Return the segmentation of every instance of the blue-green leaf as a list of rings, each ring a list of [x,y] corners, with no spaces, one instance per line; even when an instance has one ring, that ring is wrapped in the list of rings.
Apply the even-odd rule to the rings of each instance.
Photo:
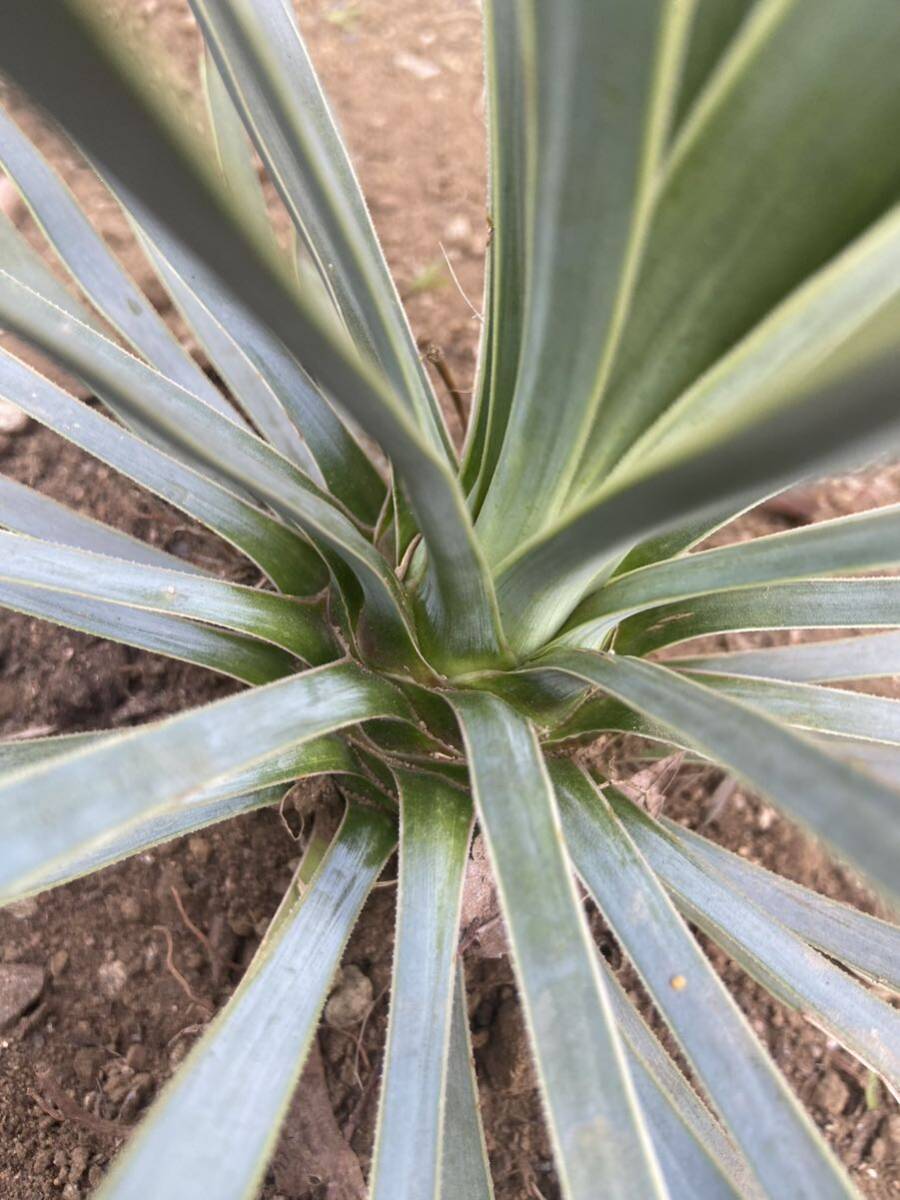
[[[471,1056],[463,963],[459,958],[457,962],[445,1083],[443,1144],[440,1200],[451,1200],[458,1196],[470,1200],[493,1200],[493,1191],[480,1115],[477,1085]]]
[[[792,930],[810,944],[867,977],[900,993],[900,927],[809,889],[734,854],[704,837],[665,818],[659,822],[671,838],[684,847],[705,870],[720,875],[732,886],[781,925]]]
[[[169,502],[207,526],[255,561],[280,589],[301,596],[319,590],[325,582],[320,565],[310,558],[311,550],[297,533],[225,488],[157,449],[68,394],[6,351],[0,350],[0,394],[18,405],[33,418]]]
[[[153,1194],[172,1200],[195,1200],[206,1196],[218,1200],[250,1200],[256,1193],[312,1039],[319,1013],[343,948],[365,898],[378,875],[394,843],[393,823],[383,814],[351,807],[307,894],[291,901],[229,1002],[181,1067],[117,1162],[97,1195],[108,1200],[144,1200]]]
[[[191,0],[192,8],[230,94],[296,226],[301,233],[357,344],[380,364],[396,392],[410,409],[433,448],[452,462],[452,445],[418,353],[343,142],[332,118],[290,7],[278,0]]]
[[[501,700],[486,694],[456,692],[451,700],[460,716],[479,819],[493,865],[548,1116],[548,1122],[563,1192],[569,1200],[593,1200],[599,1191],[610,1198],[665,1197],[665,1188],[641,1117],[608,1000],[562,844],[553,790],[531,725]]]
[[[166,569],[201,574],[206,573],[187,560],[168,553],[150,544],[67,507],[30,487],[0,474],[0,526],[16,532],[90,552]]]
[[[438,1198],[441,1176],[444,1094],[447,1076],[460,901],[472,819],[472,805],[467,795],[432,776],[396,770],[400,798],[400,864],[392,991],[381,1097],[369,1187],[372,1200],[395,1200],[399,1197]]]
[[[900,674],[900,632],[893,631],[863,636],[747,650],[670,659],[671,664],[700,672],[773,679],[800,683],[867,679]]]
[[[784,532],[680,556],[619,575],[580,604],[567,623],[565,640],[586,644],[586,640],[626,614],[712,592],[721,593],[753,585],[767,584],[890,567],[900,563],[900,505],[891,505]]]
[[[900,1089],[900,1014],[782,925],[751,904],[744,893],[734,891],[717,871],[709,872],[693,859],[689,851],[638,807],[616,793],[610,793],[610,803],[649,864],[672,893],[685,916],[713,938],[770,993],[844,1045],[852,1053],[880,1075],[895,1093]]]
[[[253,689],[88,748],[16,776],[0,787],[0,896],[7,897],[48,873],[60,859],[98,847],[128,819],[143,819],[175,803],[190,804],[206,788],[307,741],[358,722],[378,717],[409,718],[409,708],[395,688],[351,663],[337,663]]]
[[[619,653],[641,655],[700,636],[741,630],[884,628],[900,624],[900,578],[880,578],[812,580],[767,585],[705,595],[647,610],[625,620],[617,631],[614,644]]]
[[[82,632],[202,666],[250,684],[263,684],[292,673],[295,665],[290,655],[274,646],[159,612],[142,611],[63,591],[51,591],[3,581],[0,585],[0,608],[6,608]]]
[[[318,611],[291,598],[187,572],[168,570],[78,550],[14,533],[0,532],[0,580],[55,595],[100,601],[102,605],[121,605],[126,609],[162,613],[219,626],[272,643],[316,666],[337,656],[336,648]]]
[[[552,768],[566,840],[578,870],[686,1054],[700,1084],[728,1126],[766,1192],[818,1200],[823,1197],[846,1197],[853,1193],[838,1166],[697,945],[651,869],[617,819],[606,800],[574,765],[559,761]]]
[[[782,726],[752,708],[659,665],[619,655],[603,655],[580,651],[557,651],[543,662],[593,683],[618,700],[672,731],[674,739],[725,767],[772,799],[786,814],[802,822],[863,871],[890,895],[899,895],[896,866],[900,858],[900,792],[820,748],[815,742]]]
[[[130,344],[157,369],[236,422],[240,417],[181,345],[90,224],[70,191],[11,118],[0,109],[0,162],[17,184],[43,233],[88,298]]]

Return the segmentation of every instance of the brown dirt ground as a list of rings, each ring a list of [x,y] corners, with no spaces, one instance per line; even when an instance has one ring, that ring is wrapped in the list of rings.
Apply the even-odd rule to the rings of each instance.
[[[151,852],[0,914],[0,963],[35,963],[47,972],[42,996],[17,1025],[0,1034],[0,1195],[6,1200],[76,1199],[90,1192],[126,1134],[239,978],[287,884],[299,850],[274,813],[266,810]],[[467,297],[479,308],[486,228],[479,12],[474,0],[305,0],[300,19],[347,135],[380,232],[421,343],[440,346],[461,388],[471,387],[478,323],[443,266],[442,243]],[[0,619],[0,737],[132,725],[223,694],[237,686],[201,670],[5,613]],[[351,1154],[340,1190],[329,1189],[315,1140],[338,1153],[348,1145],[367,1169],[386,1016],[393,896],[389,886],[374,893],[343,959],[369,977],[373,1002],[367,1019],[347,1029],[324,1028],[318,1037],[325,1077],[312,1071],[290,1122],[296,1136],[277,1158],[260,1195],[305,1200],[358,1195],[358,1170]],[[789,1080],[866,1195],[881,1200],[900,1195],[900,1114],[883,1092],[866,1095],[867,1073],[837,1046],[768,996],[716,950],[713,960]],[[473,1032],[489,1146],[501,1200],[558,1195],[506,959],[467,958]],[[249,583],[253,576],[222,544],[45,431],[32,427],[0,440],[0,470],[132,533]],[[766,806],[737,790],[723,806],[711,799],[720,776],[708,771],[678,780],[666,811],[743,855],[828,894],[871,910],[873,901],[858,881]],[[882,470],[805,491],[792,509],[754,514],[740,526],[744,536],[900,498],[900,475]],[[103,0],[112,16],[134,19],[142,33],[158,38],[182,73],[185,99],[193,97],[197,35],[183,0]],[[114,211],[73,155],[22,111],[23,118],[91,211],[97,225],[164,311],[167,303]],[[628,965],[594,913],[597,943],[656,1024]],[[188,919],[208,937],[211,953],[190,929]]]

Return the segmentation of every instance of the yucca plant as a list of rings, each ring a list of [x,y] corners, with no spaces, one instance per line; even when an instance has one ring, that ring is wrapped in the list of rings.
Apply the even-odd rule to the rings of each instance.
[[[490,1196],[471,1065],[457,925],[469,840],[476,820],[490,852],[564,1197],[848,1197],[854,1189],[711,968],[688,923],[704,931],[777,998],[804,1015],[896,1088],[900,1076],[898,1015],[884,996],[900,986],[900,929],[774,876],[635,803],[571,750],[605,732],[636,734],[649,757],[677,752],[722,766],[826,842],[890,899],[900,891],[900,711],[896,701],[825,685],[900,672],[900,549],[900,505],[698,552],[699,542],[742,510],[799,479],[891,449],[900,428],[900,153],[900,7],[895,0],[486,0],[491,235],[479,369],[464,450],[458,459],[287,0],[190,0],[207,45],[205,84],[216,153],[167,106],[159,72],[108,39],[89,0],[9,0],[0,7],[0,66],[71,133],[126,209],[161,279],[228,389],[220,391],[182,349],[100,241],[57,176],[8,117],[0,119],[0,157],[79,290],[67,291],[8,223],[2,226],[0,322],[55,360],[99,399],[106,414],[72,397],[9,352],[0,352],[0,392],[41,422],[215,531],[261,569],[266,586],[236,586],[3,479],[0,495],[0,604],[231,675],[248,686],[226,699],[135,730],[9,742],[0,747],[0,888],[7,903],[209,823],[276,802],[295,779],[330,772],[346,797],[346,817],[330,846],[314,839],[252,965],[99,1189],[108,1198],[254,1196],[346,941],[366,896],[399,843],[399,889],[392,997],[370,1190],[380,1200]],[[635,1011],[588,936],[576,875],[615,933],[689,1064],[697,1091]],[[869,627],[869,636],[718,652],[689,639],[732,631]],[[291,255],[273,238],[250,147],[254,146],[293,222]]]

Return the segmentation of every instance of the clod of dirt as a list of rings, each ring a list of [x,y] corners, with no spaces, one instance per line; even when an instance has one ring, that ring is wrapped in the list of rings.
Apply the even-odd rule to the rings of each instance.
[[[207,839],[197,835],[190,837],[188,841],[188,850],[191,857],[199,865],[204,866],[208,863],[211,851],[210,843]]]
[[[49,961],[49,967],[51,976],[54,981],[58,980],[64,973],[69,963],[69,952],[65,949],[60,949],[52,954]]]
[[[28,897],[19,901],[6,905],[4,911],[18,920],[26,920],[32,918],[38,911],[38,903],[35,897]]]
[[[128,971],[124,963],[119,959],[104,963],[98,968],[98,980],[101,991],[110,1000],[117,998],[123,990],[128,979]]]
[[[328,1024],[344,1029],[349,1028],[359,1023],[365,1016],[371,1007],[373,999],[373,986],[371,980],[356,966],[351,964],[341,968],[336,985],[325,1007],[325,1019]]]
[[[0,1029],[8,1028],[33,1005],[38,1001],[44,988],[45,974],[43,967],[34,964],[14,963],[0,964]]]
[[[105,1056],[102,1050],[96,1047],[82,1047],[75,1052],[72,1058],[72,1068],[77,1079],[85,1085],[92,1085],[96,1080]]]
[[[495,1088],[513,1094],[519,1094],[530,1091],[536,1087],[536,1083],[526,1029],[519,1005],[515,999],[509,998],[501,1003],[496,1014],[489,1041],[482,1054],[482,1059],[491,1082]]]
[[[833,1116],[840,1116],[844,1111],[850,1098],[850,1090],[840,1075],[835,1070],[829,1070],[818,1085],[814,1095],[814,1102],[826,1112]]]

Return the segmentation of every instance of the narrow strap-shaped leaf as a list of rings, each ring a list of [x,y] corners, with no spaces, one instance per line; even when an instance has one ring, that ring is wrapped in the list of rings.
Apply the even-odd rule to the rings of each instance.
[[[60,757],[117,735],[113,731],[93,731],[82,733],[46,736],[31,738],[11,738],[0,741],[0,778],[45,761],[49,762],[51,758]]]
[[[62,859],[49,871],[21,890],[4,897],[4,903],[13,902],[94,873],[134,855],[209,826],[278,803],[286,789],[275,787],[256,792],[191,806],[187,808],[177,805],[145,819],[130,823],[120,832],[114,832],[99,846],[87,852]]]
[[[623,622],[616,635],[615,646],[620,653],[645,655],[651,651],[703,635],[742,630],[824,628],[828,629],[869,628],[888,628],[900,624],[900,578],[889,577],[868,579],[810,580],[739,589],[732,592],[714,593],[639,613]]]
[[[568,742],[574,739],[596,738],[599,734],[611,732],[636,735],[644,739],[662,743],[671,748],[690,750],[684,743],[684,739],[660,722],[651,719],[645,714],[638,712],[616,699],[601,693],[588,697],[582,705],[547,736],[546,741],[551,744]],[[657,747],[657,753],[666,752]]]
[[[317,309],[309,304],[244,232],[239,216],[226,211],[227,201],[198,156],[192,135],[169,105],[165,119],[159,113],[166,99],[156,89],[154,116],[138,96],[142,64],[129,59],[126,71],[91,5],[83,0],[66,0],[50,14],[42,5],[0,10],[0,64],[63,122],[121,187],[138,196],[151,213],[171,230],[297,358],[312,377],[372,435],[390,456],[404,485],[428,546],[428,576],[422,590],[425,623],[437,632],[433,648],[465,666],[496,658],[501,648],[495,600],[459,485],[441,455],[425,442],[406,412],[374,370],[350,354]],[[93,81],[89,91],[80,86],[85,77]]]
[[[472,803],[465,794],[442,783],[437,777],[396,771],[400,800],[400,866],[392,990],[380,1105],[369,1185],[372,1200],[437,1199],[440,1191],[444,1107],[461,894],[472,821]]]
[[[694,1200],[697,1196],[709,1200],[745,1200],[747,1193],[736,1191],[736,1181],[723,1172],[685,1125],[675,1103],[658,1085],[642,1060],[630,1053],[629,1064],[637,1095],[665,1181],[668,1193],[672,1200]]]
[[[175,803],[146,818],[128,822],[105,839],[98,848],[56,863],[52,871],[35,881],[31,887],[13,898],[42,891],[95,871],[159,844],[256,809],[277,803],[284,796],[284,787],[275,785],[252,791],[207,798],[201,796],[189,805]],[[291,770],[297,779],[319,774],[334,773],[351,776],[360,770],[346,745],[336,737],[314,740],[294,752]]]
[[[65,506],[33,488],[0,474],[0,526],[19,533],[83,550],[166,569],[201,575],[207,573],[192,563]]]
[[[261,436],[287,458],[296,464],[317,484],[325,483],[315,461],[303,440],[260,374],[248,360],[242,348],[229,334],[216,316],[202,302],[169,260],[139,226],[135,226],[143,248],[176,307],[244,413],[248,416]]]
[[[829,738],[821,740],[824,750],[837,755],[858,768],[875,776],[900,791],[900,750],[894,745],[849,739]]]
[[[7,217],[0,213],[0,262],[3,272],[36,293],[44,300],[101,334],[108,335],[108,326],[100,320],[94,310],[65,287]],[[116,412],[124,424],[167,454],[174,450],[164,437],[143,425],[127,413]],[[204,374],[200,373],[205,385],[214,391],[220,405],[225,402]],[[226,404],[224,409],[238,421],[239,415],[235,409]],[[108,396],[99,398],[111,411],[115,411],[114,402],[110,405]],[[214,469],[208,468],[201,472],[219,479],[218,473]],[[158,321],[155,311],[151,309],[152,321]],[[198,465],[195,459],[189,464],[196,469]],[[129,288],[133,286],[126,276],[125,280]],[[166,337],[170,336],[165,326]]]
[[[71,312],[87,323],[99,328],[100,322],[88,305],[78,300],[56,276],[40,253],[29,243],[10,218],[0,211],[0,259],[4,269],[32,289],[37,291],[59,307]]]
[[[896,207],[779,305],[669,406],[614,466],[607,480],[646,472],[649,467],[700,438],[709,439],[757,418],[766,410],[784,402],[787,383],[811,372],[828,370],[829,359],[841,353],[843,346],[880,320],[889,320],[897,313],[900,272],[900,207]]]
[[[891,68],[900,52],[900,10],[892,0],[873,0],[858,12],[839,0],[763,0],[755,6],[671,150],[659,188],[628,324],[594,430],[584,449],[580,495],[587,496],[650,422],[783,298],[897,202],[900,162],[886,162],[879,151],[900,118],[900,80]],[[871,164],[861,179],[859,162]]]
[[[712,447],[702,448],[639,481],[609,494],[600,493],[519,550],[498,568],[497,593],[510,645],[524,651],[535,649],[561,625],[582,596],[608,575],[624,552],[646,537],[682,526],[690,519],[719,513],[725,501],[733,500],[737,508],[813,470],[878,456],[900,435],[900,412],[896,403],[897,382],[900,377],[900,351],[876,352],[861,366],[850,360],[846,371],[810,386],[813,392]]]
[[[235,421],[241,419],[173,335],[91,225],[70,191],[11,118],[0,108],[0,162],[18,186],[41,229],[84,293],[127,341],[156,368]]]
[[[762,1195],[744,1157],[641,1017],[606,960],[600,956],[598,960],[606,983],[616,1021],[628,1053],[638,1093],[673,1200],[677,1196],[738,1195],[744,1200],[755,1200]],[[693,1183],[693,1190],[682,1186],[688,1173]]]
[[[354,794],[382,805],[389,794],[392,779],[387,769],[359,746],[352,750],[347,742],[331,735],[302,743],[244,768],[198,791],[189,803],[213,806],[220,801],[233,800],[249,793],[270,789],[281,794],[278,787],[309,774],[329,772],[353,776],[352,789]],[[29,768],[47,764],[51,760],[128,735],[129,729],[31,738],[0,740],[0,776],[5,778]]]
[[[611,810],[607,800],[572,763],[558,762],[552,768],[566,841],[578,870],[694,1068],[698,1081],[721,1115],[766,1192],[807,1198],[850,1196],[853,1192],[830,1153],[684,924],[655,875]]]
[[[671,664],[699,672],[773,679],[801,683],[867,679],[900,674],[900,632],[891,631],[863,636],[731,652],[670,659]]]
[[[785,532],[685,555],[619,575],[579,605],[566,627],[585,634],[605,619],[711,592],[722,592],[747,586],[890,567],[900,563],[900,505],[891,505]]]
[[[267,940],[223,1012],[217,1017],[150,1112],[97,1194],[107,1200],[142,1200],[154,1193],[175,1200],[194,1200],[214,1196],[222,1200],[248,1200],[255,1195],[315,1031],[317,1019],[345,943],[364,900],[384,864],[394,841],[393,823],[383,814],[351,807],[307,894],[287,910],[272,937]]]
[[[402,592],[387,564],[346,515],[296,467],[259,438],[209,409],[203,402],[85,326],[78,323],[0,273],[0,310],[10,325],[58,359],[127,412],[135,413],[152,428],[158,428],[191,456],[215,466],[218,471],[269,504],[282,518],[295,521],[306,533],[324,542],[355,574],[366,595],[371,620],[393,647],[407,644],[412,634]]]
[[[319,764],[322,771],[349,772],[359,769],[358,757],[351,753],[346,743],[331,735],[305,742],[237,770],[226,777],[199,789],[190,799],[190,804],[211,804],[247,793],[274,788],[313,771],[311,764]],[[130,736],[132,730],[125,729],[17,740],[13,739],[0,742],[0,771],[4,778],[29,769],[46,766],[53,760]],[[157,720],[140,727],[143,734],[162,723]],[[184,803],[178,800],[173,803],[180,806]]]
[[[135,215],[152,241],[147,250],[178,305],[238,399],[273,445],[308,470],[306,462],[310,457],[326,486],[363,524],[374,524],[386,490],[375,468],[324,397],[286,349],[223,290],[213,275],[178,245],[161,226],[136,205]]]
[[[899,893],[896,867],[900,853],[900,792],[827,752],[811,740],[784,727],[746,705],[661,666],[618,655],[603,655],[580,651],[558,651],[544,662],[597,684],[612,696],[670,729],[692,749],[726,767],[766,795],[788,815],[800,821],[854,863],[891,896]]]
[[[526,150],[533,133],[534,107],[525,94],[524,28],[528,19],[525,6],[490,0],[484,6],[484,29],[490,205],[490,235],[485,290],[486,325],[482,334],[482,362],[469,421],[461,472],[473,514],[477,516],[495,470],[509,418],[517,376],[524,315],[526,281],[525,206]]]
[[[588,1200],[601,1192],[608,1197],[665,1196],[665,1189],[640,1114],[609,1004],[562,843],[553,789],[531,725],[502,701],[486,694],[457,692],[450,699],[460,716],[479,819],[492,861],[547,1110],[549,1128],[563,1193],[570,1200]]]
[[[0,585],[0,606],[76,630],[205,667],[250,684],[262,684],[292,673],[295,663],[291,656],[275,646],[160,612],[142,611],[63,591],[53,591],[2,581]],[[198,577],[185,575],[185,580]]]
[[[613,573],[613,578],[643,567],[684,554],[737,518],[768,499],[769,495],[754,495],[749,501],[738,504],[733,500],[724,503],[720,508],[661,534],[652,536],[641,542],[625,555]]]
[[[253,560],[283,590],[300,596],[320,590],[326,581],[321,564],[317,564],[310,548],[292,530],[215,482],[155,448],[68,394],[9,353],[0,350],[0,394],[19,405],[30,416],[206,525]]]
[[[344,145],[324,98],[290,6],[281,0],[191,0],[191,5],[230,94],[296,226],[303,237],[357,344],[380,364],[394,388],[413,413],[433,448],[452,461],[452,445],[423,367]]]
[[[900,992],[900,927],[811,890],[734,854],[699,834],[663,817],[658,820],[669,836],[684,847],[701,867],[719,875],[773,919],[828,955],[873,980]]]
[[[277,246],[274,230],[269,217],[264,194],[253,157],[252,144],[211,54],[206,49],[201,59],[201,76],[211,132],[222,178],[248,221],[252,223],[259,237]]]
[[[33,539],[20,534],[0,532],[0,580],[61,594],[96,599],[104,603],[169,614],[224,627],[274,644],[316,666],[336,656],[336,648],[318,611],[281,595],[212,578],[125,561]]]
[[[546,732],[544,742],[555,745],[590,739],[609,732],[633,734],[645,740],[662,744],[647,749],[646,757],[652,760],[678,749],[686,752],[686,762],[701,764],[707,756],[696,752],[689,737],[610,696],[595,695],[589,697],[569,716]],[[900,747],[890,744],[828,734],[824,736],[810,736],[809,740],[829,755],[839,759],[895,789],[900,790]],[[523,677],[531,676],[531,670],[520,672]]]
[[[62,856],[88,850],[102,841],[125,820],[146,817],[174,802],[188,803],[200,790],[306,741],[368,718],[409,716],[406,702],[389,684],[348,662],[323,667],[227,698],[29,771],[0,787],[0,896],[46,874]]]
[[[677,131],[721,59],[724,51],[753,6],[756,0],[689,0],[690,18],[689,41],[682,68],[677,97],[671,123],[672,129]]]
[[[498,279],[497,289],[526,285],[518,368],[503,444],[477,523],[490,563],[500,562],[526,536],[535,532],[555,516],[574,472],[629,300],[677,76],[678,48],[684,33],[683,6],[659,0],[624,6],[608,0],[562,0],[553,6],[531,0],[523,6],[522,102],[534,108],[529,125],[525,176],[516,183],[524,192],[526,279]]]
[[[747,971],[771,993],[833,1037],[884,1078],[895,1094],[900,1086],[900,1014],[794,934],[748,902],[744,893],[733,891],[717,872],[708,873],[692,859],[690,853],[633,803],[615,793],[610,795],[610,802],[651,867],[674,894],[686,917],[720,943]]]
[[[445,1083],[440,1200],[493,1200],[493,1191],[480,1115],[477,1087],[471,1053],[463,962],[458,958],[455,973],[455,982]]]
[[[900,701],[851,691],[807,684],[690,673],[691,677],[713,690],[741,701],[787,724],[814,732],[881,742],[900,746]]]

